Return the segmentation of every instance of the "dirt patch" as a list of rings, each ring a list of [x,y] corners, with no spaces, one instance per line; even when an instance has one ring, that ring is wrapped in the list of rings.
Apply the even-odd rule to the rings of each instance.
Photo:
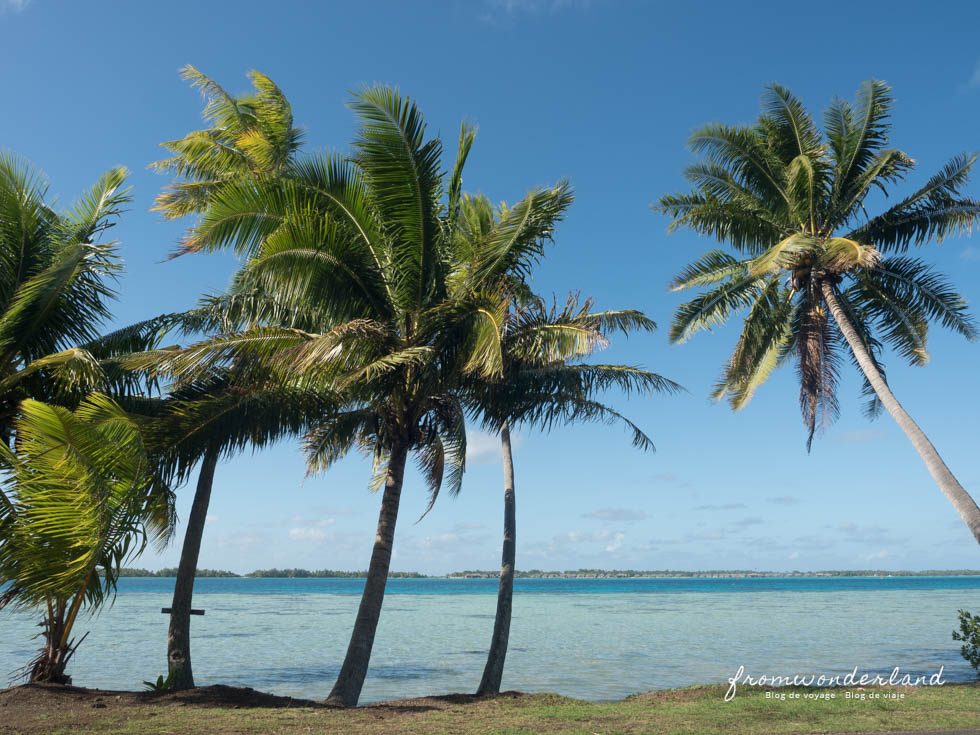
[[[215,685],[174,692],[142,692],[107,690],[49,684],[28,684],[0,690],[0,733],[37,733],[48,732],[53,722],[64,728],[87,725],[123,710],[135,714],[164,714],[172,707],[191,707],[227,709],[255,708],[280,710],[299,709],[335,710],[339,708],[316,701],[275,695],[248,688]],[[390,701],[356,708],[359,715],[372,719],[388,715],[422,713],[459,707],[486,700],[465,693]],[[499,694],[499,699],[514,700],[529,696],[512,691]]]

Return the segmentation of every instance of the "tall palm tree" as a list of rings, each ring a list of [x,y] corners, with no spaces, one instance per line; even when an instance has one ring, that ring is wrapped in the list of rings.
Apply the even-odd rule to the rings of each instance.
[[[516,491],[510,431],[513,426],[522,423],[550,428],[554,424],[577,420],[622,421],[632,432],[634,445],[652,451],[652,443],[644,433],[613,409],[596,401],[595,394],[607,387],[619,387],[628,392],[675,391],[679,386],[661,376],[627,365],[588,365],[577,361],[608,344],[608,331],[652,331],[657,325],[636,310],[593,312],[590,300],[580,305],[576,296],[570,296],[564,307],[548,310],[526,285],[527,269],[543,252],[543,243],[552,238],[554,228],[572,199],[570,195],[559,207],[539,214],[533,195],[512,209],[503,204],[495,209],[485,196],[462,196],[458,215],[456,267],[452,285],[462,293],[494,289],[500,304],[486,315],[495,324],[496,342],[493,350],[499,354],[500,372],[488,378],[472,380],[467,388],[467,406],[486,428],[500,436],[504,478],[504,519],[501,569],[494,626],[487,662],[476,694],[480,696],[499,693],[509,639],[516,558]],[[496,241],[514,239],[513,251],[525,257],[514,261],[513,270],[490,279],[478,270],[484,251]],[[532,217],[541,223],[532,230],[514,228],[516,223]]]
[[[462,169],[470,144],[463,139],[447,188],[440,170],[441,140],[426,140],[424,120],[415,104],[392,89],[378,87],[356,94],[351,104],[361,122],[353,157],[319,155],[294,163],[284,179],[227,184],[213,199],[184,245],[189,249],[209,250],[232,246],[247,262],[235,286],[270,293],[298,319],[289,325],[266,324],[214,337],[161,359],[159,370],[186,379],[226,366],[276,375],[279,386],[298,391],[315,391],[325,405],[319,421],[305,436],[311,472],[321,471],[358,446],[374,457],[373,487],[384,489],[369,570],[348,651],[328,701],[348,706],[356,705],[364,681],[383,600],[406,462],[414,452],[434,498],[446,477],[451,494],[460,489],[465,457],[465,424],[459,388],[473,375],[491,375],[500,369],[492,349],[496,328],[484,317],[492,299],[484,293],[451,294],[453,212],[458,202]],[[519,257],[512,241],[502,241],[487,249],[478,268],[491,279],[508,271]],[[558,207],[569,193],[565,184],[533,193],[543,209]],[[537,227],[531,218],[517,227]]]
[[[0,595],[0,608],[11,602],[23,608],[41,608],[44,612],[43,628],[44,646],[38,657],[28,665],[31,681],[71,683],[64,669],[81,641],[72,638],[73,627],[82,608],[96,609],[114,594],[121,564],[141,552],[151,538],[165,545],[174,525],[173,495],[155,472],[155,465],[147,450],[139,424],[107,396],[93,392],[74,411],[25,398],[13,423],[16,438],[14,449],[0,442],[0,466],[5,477],[0,492],[0,583],[7,587]]]
[[[775,83],[764,92],[762,115],[753,127],[710,124],[691,135],[690,146],[706,160],[685,170],[694,192],[663,196],[655,208],[673,218],[670,228],[688,227],[730,245],[742,258],[715,249],[688,267],[671,282],[674,290],[706,286],[710,289],[677,309],[670,333],[672,342],[682,342],[696,332],[727,320],[737,309],[748,308],[740,339],[717,384],[715,399],[727,397],[735,410],[742,408],[777,366],[795,357],[800,380],[800,404],[808,432],[808,450],[815,431],[838,417],[836,390],[843,342],[863,374],[872,416],[885,407],[909,438],[939,486],[980,543],[980,510],[950,471],[931,442],[901,406],[886,383],[880,357],[885,343],[914,366],[927,363],[926,336],[931,321],[973,340],[978,333],[964,300],[944,277],[922,260],[905,255],[907,249],[971,230],[980,216],[980,202],[961,194],[977,155],[959,154],[917,190],[873,218],[864,207],[873,188],[883,192],[904,179],[915,163],[903,151],[887,147],[892,94],[886,83],[874,80],[861,84],[855,105],[837,99],[825,110],[822,134],[797,97]]]
[[[173,174],[178,178],[157,197],[154,208],[170,220],[202,213],[228,182],[274,179],[285,174],[302,142],[302,131],[293,125],[291,106],[282,91],[267,77],[256,70],[248,73],[255,93],[236,97],[189,64],[180,72],[207,100],[203,115],[211,126],[162,144],[174,155],[150,165],[154,170]],[[190,628],[193,588],[216,465],[228,441],[235,445],[234,437],[242,434],[236,427],[225,437],[211,436],[206,447],[184,435],[180,415],[188,409],[183,402],[178,402],[164,424],[163,441],[171,445],[178,467],[186,467],[188,461],[201,460],[195,493],[187,521],[172,601],[168,634],[168,670],[173,689],[193,688],[194,684],[190,646]],[[254,318],[254,310],[242,310],[240,297],[234,302],[227,299],[211,299],[199,309],[185,314],[179,325],[183,332],[212,329],[247,315]],[[206,396],[228,409],[220,392]],[[174,255],[194,249],[184,244]]]

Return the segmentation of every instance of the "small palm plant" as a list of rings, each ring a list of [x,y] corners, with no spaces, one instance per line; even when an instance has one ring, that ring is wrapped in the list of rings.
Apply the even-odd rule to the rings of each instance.
[[[71,637],[79,614],[85,608],[93,612],[114,594],[120,569],[125,561],[142,552],[150,540],[165,545],[174,525],[173,496],[156,473],[139,424],[106,395],[93,393],[73,411],[27,399],[22,403],[13,425],[16,437],[14,450],[0,443],[0,466],[5,474],[0,497],[0,584],[7,587],[0,596],[0,608],[8,604],[42,610],[44,646],[36,659],[27,666],[31,681],[71,683],[64,669],[82,640]]]
[[[800,383],[800,405],[808,433],[807,449],[817,431],[838,417],[837,381],[845,348],[864,376],[871,416],[886,408],[909,438],[939,486],[980,543],[980,509],[950,471],[931,442],[901,406],[886,382],[880,354],[886,344],[912,365],[923,365],[930,359],[925,344],[930,323],[937,323],[973,341],[978,334],[963,297],[925,261],[906,255],[907,249],[971,230],[980,216],[980,203],[962,194],[977,155],[957,155],[924,185],[877,216],[868,216],[865,206],[871,191],[883,192],[904,179],[915,163],[903,151],[887,147],[892,90],[880,80],[863,83],[855,105],[837,99],[825,110],[823,134],[798,99],[780,85],[770,85],[763,96],[763,113],[753,127],[711,124],[692,134],[689,145],[706,159],[685,170],[694,192],[663,196],[654,208],[672,218],[670,230],[686,227],[730,245],[741,257],[719,250],[709,252],[672,280],[673,290],[707,287],[706,291],[677,309],[670,331],[671,342],[679,343],[747,308],[742,333],[712,395],[717,399],[728,398],[733,409],[741,409],[777,366],[795,359]]]

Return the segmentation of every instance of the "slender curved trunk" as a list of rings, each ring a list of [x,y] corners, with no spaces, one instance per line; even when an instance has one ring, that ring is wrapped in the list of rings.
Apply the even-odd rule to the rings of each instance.
[[[172,689],[194,688],[190,647],[190,612],[192,604],[192,597],[203,533],[206,520],[218,456],[218,452],[209,452],[204,457],[201,464],[196,490],[187,524],[175,583],[168,634],[168,671],[172,679]]]
[[[502,562],[499,582],[496,615],[489,654],[481,682],[477,691],[477,696],[499,693],[508,645],[512,608],[516,550],[516,510],[513,463],[509,426],[505,421],[500,432],[504,473],[504,533],[502,551]]]
[[[408,449],[407,443],[393,446],[390,456],[375,541],[365,584],[349,646],[337,680],[326,702],[330,704],[348,707],[356,706],[365,679],[382,606],[391,558],[393,540]]]
[[[914,446],[941,490],[954,507],[976,539],[980,544],[980,509],[950,471],[933,445],[893,395],[838,301],[832,283],[823,280],[821,287],[824,299],[867,378],[885,407]]]

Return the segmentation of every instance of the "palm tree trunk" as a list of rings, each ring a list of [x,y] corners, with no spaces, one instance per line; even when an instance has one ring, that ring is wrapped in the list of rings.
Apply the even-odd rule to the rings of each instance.
[[[326,702],[330,704],[348,707],[356,706],[366,675],[383,601],[391,557],[393,540],[408,449],[407,444],[398,444],[391,449],[375,541],[366,580],[348,649],[337,680]]]
[[[202,461],[194,497],[187,524],[175,583],[168,634],[168,670],[174,689],[194,688],[190,647],[190,614],[193,590],[204,528],[211,494],[218,453],[213,451],[206,454]]]
[[[933,445],[893,395],[838,301],[832,284],[825,280],[821,285],[823,296],[865,375],[885,407],[909,439],[918,452],[943,493],[952,504],[976,539],[980,544],[980,509],[950,471]]]
[[[490,649],[482,679],[476,694],[480,696],[499,693],[508,645],[512,608],[516,550],[516,506],[513,461],[509,426],[505,421],[500,432],[504,473],[504,533],[502,551],[502,562],[499,582],[496,614]]]

